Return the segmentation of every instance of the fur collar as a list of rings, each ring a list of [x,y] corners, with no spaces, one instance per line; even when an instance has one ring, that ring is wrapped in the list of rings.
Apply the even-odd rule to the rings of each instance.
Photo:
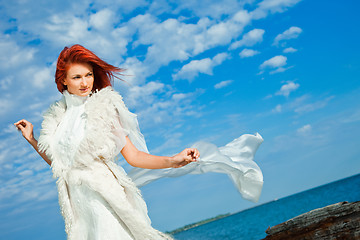
[[[135,124],[129,122],[129,116],[136,119],[136,115],[129,112],[124,103],[121,96],[109,86],[93,93],[89,97],[85,105],[85,114],[87,114],[87,122],[85,134],[75,155],[74,164],[72,167],[77,167],[84,168],[91,165],[92,160],[100,159],[106,161],[114,161],[117,154],[116,143],[112,132],[119,121],[124,122],[124,126],[128,128]],[[64,115],[67,107],[64,95],[60,100],[51,105],[47,111],[43,115],[44,118],[38,144],[39,151],[44,152],[53,161],[51,165],[54,177],[60,177],[70,168],[64,164],[59,160],[58,153],[54,151],[54,143],[53,141],[56,130]],[[129,133],[131,129],[124,130],[125,133]],[[120,113],[125,113],[124,117]]]

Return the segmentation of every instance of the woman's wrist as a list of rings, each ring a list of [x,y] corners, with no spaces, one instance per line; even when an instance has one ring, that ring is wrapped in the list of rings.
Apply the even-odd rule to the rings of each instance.
[[[35,136],[31,136],[29,139],[25,139],[34,147],[38,147],[37,146],[38,141],[33,137]]]
[[[166,161],[168,166],[167,168],[173,168],[174,166],[174,156],[170,157],[166,157],[168,158],[166,160],[168,161]]]

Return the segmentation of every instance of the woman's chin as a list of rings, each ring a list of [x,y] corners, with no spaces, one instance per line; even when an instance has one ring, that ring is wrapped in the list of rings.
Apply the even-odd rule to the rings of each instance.
[[[92,92],[90,91],[92,90],[88,89],[84,91],[82,90],[80,90],[76,91],[75,95],[82,96],[83,97],[87,96]]]

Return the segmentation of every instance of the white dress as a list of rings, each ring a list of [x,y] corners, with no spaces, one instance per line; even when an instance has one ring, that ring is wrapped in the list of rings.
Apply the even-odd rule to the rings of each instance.
[[[52,169],[57,181],[61,211],[65,221],[65,227],[69,239],[78,240],[100,240],[131,239],[146,240],[171,239],[171,237],[152,228],[146,206],[136,185],[142,186],[161,177],[174,177],[190,173],[197,174],[207,172],[219,172],[228,174],[244,198],[255,201],[259,198],[262,186],[262,174],[259,168],[253,161],[254,154],[262,141],[261,135],[244,135],[221,148],[205,142],[196,143],[195,146],[200,150],[201,158],[198,162],[189,164],[183,168],[154,170],[135,168],[128,176],[122,168],[115,163],[118,154],[126,142],[125,135],[129,138],[139,150],[147,152],[145,141],[139,129],[136,115],[128,111],[123,102],[121,96],[110,87],[106,87],[86,97],[80,97],[64,91],[62,99],[52,105],[44,115],[44,119],[38,145],[40,151],[45,152],[52,161]]]
[[[80,240],[83,239],[106,239],[111,240],[120,239],[129,240],[133,239],[131,233],[121,219],[116,214],[107,201],[92,188],[87,184],[68,184],[68,189],[75,220],[72,227],[72,238]],[[84,136],[86,124],[85,104],[88,97],[83,97],[70,94],[66,90],[64,93],[67,109],[62,120],[59,125],[55,133],[54,146],[56,152],[61,153],[59,157],[62,162],[70,166],[72,165],[76,151],[80,143]],[[107,189],[116,184],[116,180],[110,171],[100,163],[97,169],[91,170],[91,175],[95,178],[97,174],[101,174],[100,179],[108,182]],[[71,169],[70,174],[82,174],[75,171]],[[121,188],[117,191],[124,192]],[[122,196],[118,196],[120,201]]]

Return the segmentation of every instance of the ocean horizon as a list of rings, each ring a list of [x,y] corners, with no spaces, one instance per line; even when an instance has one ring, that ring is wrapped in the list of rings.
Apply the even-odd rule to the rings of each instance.
[[[360,191],[352,191],[360,186],[360,173],[352,176],[321,185],[310,189],[277,199],[249,208],[231,214],[227,213],[222,216],[202,220],[171,231],[175,239],[180,240],[197,240],[225,239],[231,240],[240,239],[248,240],[253,239],[261,239],[266,237],[265,229],[274,226],[299,215],[315,209],[327,206],[339,202],[354,202],[360,200]],[[187,228],[181,231],[179,230],[191,225],[195,225],[195,227]]]

